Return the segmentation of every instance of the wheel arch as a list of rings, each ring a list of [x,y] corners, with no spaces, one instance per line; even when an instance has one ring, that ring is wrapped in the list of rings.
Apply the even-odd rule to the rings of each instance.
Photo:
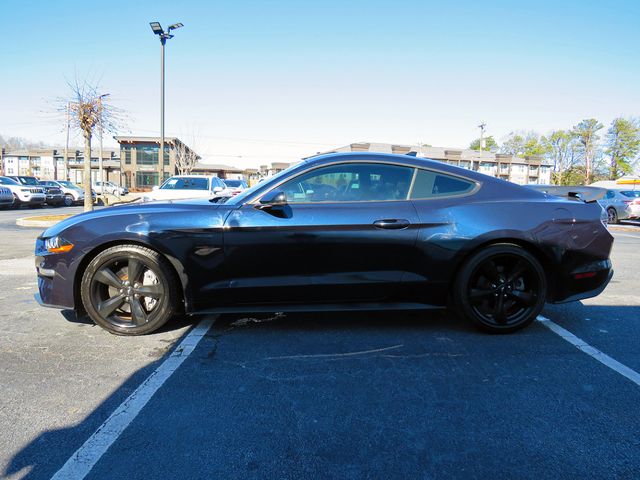
[[[503,237],[499,238],[488,239],[476,245],[463,253],[458,260],[450,279],[450,287],[447,291],[451,292],[451,287],[456,280],[463,265],[474,255],[481,250],[490,246],[503,244],[510,245],[515,245],[522,248],[536,258],[540,263],[544,272],[547,285],[547,293],[549,299],[553,298],[556,289],[555,280],[555,268],[552,256],[538,245],[531,241],[515,237]]]
[[[84,255],[75,271],[73,286],[73,297],[76,310],[80,311],[84,311],[81,298],[80,291],[82,276],[88,265],[95,257],[103,251],[109,248],[120,245],[135,245],[144,247],[155,251],[168,261],[175,279],[179,282],[184,306],[184,311],[188,313],[191,303],[191,298],[186,287],[187,283],[186,278],[179,272],[184,272],[184,268],[179,260],[151,244],[143,241],[126,239],[119,239],[106,242],[96,246]]]

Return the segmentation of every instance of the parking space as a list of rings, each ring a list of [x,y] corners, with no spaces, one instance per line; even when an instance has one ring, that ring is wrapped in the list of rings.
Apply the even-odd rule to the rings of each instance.
[[[635,413],[640,397],[640,386],[580,351],[538,322],[517,334],[501,336],[484,335],[445,312],[306,314],[219,317],[183,362],[117,436],[103,456],[90,449],[81,460],[96,462],[86,478],[577,478],[634,478],[640,468],[640,421]],[[114,337],[66,312],[39,308],[32,299],[36,286],[31,253],[38,230],[15,228],[15,211],[0,212],[0,226],[8,239],[0,254],[0,383],[3,387],[0,408],[0,468],[7,478],[51,478],[147,377],[166,360],[170,351],[192,324],[181,318],[158,334],[134,338]],[[545,308],[543,315],[609,356],[640,372],[640,298],[637,274],[640,233],[615,229],[616,241],[612,258],[616,274],[609,288],[597,299]]]

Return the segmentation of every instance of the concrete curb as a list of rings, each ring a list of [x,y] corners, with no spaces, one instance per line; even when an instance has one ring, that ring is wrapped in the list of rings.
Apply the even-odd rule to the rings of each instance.
[[[16,225],[18,226],[36,228],[46,228],[50,227],[63,220],[64,219],[54,220],[42,220],[37,217],[24,217],[16,219]]]

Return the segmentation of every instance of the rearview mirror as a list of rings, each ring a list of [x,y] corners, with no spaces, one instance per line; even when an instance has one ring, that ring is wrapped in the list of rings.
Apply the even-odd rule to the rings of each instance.
[[[277,190],[272,190],[263,196],[260,201],[260,204],[264,206],[283,206],[287,205],[287,198],[285,193],[281,191]]]
[[[214,187],[213,191],[214,195],[216,193],[218,193],[224,190],[223,188],[218,186],[219,187]]]

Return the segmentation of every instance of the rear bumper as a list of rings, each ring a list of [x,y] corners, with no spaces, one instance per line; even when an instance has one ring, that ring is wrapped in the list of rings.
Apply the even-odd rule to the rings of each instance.
[[[564,303],[581,300],[594,297],[598,295],[604,291],[613,276],[613,271],[610,260],[599,262],[599,266],[604,268],[597,270],[584,270],[587,271],[595,271],[595,276],[588,278],[577,279],[573,276],[582,272],[573,272],[562,284],[562,289],[558,293],[552,303]]]

